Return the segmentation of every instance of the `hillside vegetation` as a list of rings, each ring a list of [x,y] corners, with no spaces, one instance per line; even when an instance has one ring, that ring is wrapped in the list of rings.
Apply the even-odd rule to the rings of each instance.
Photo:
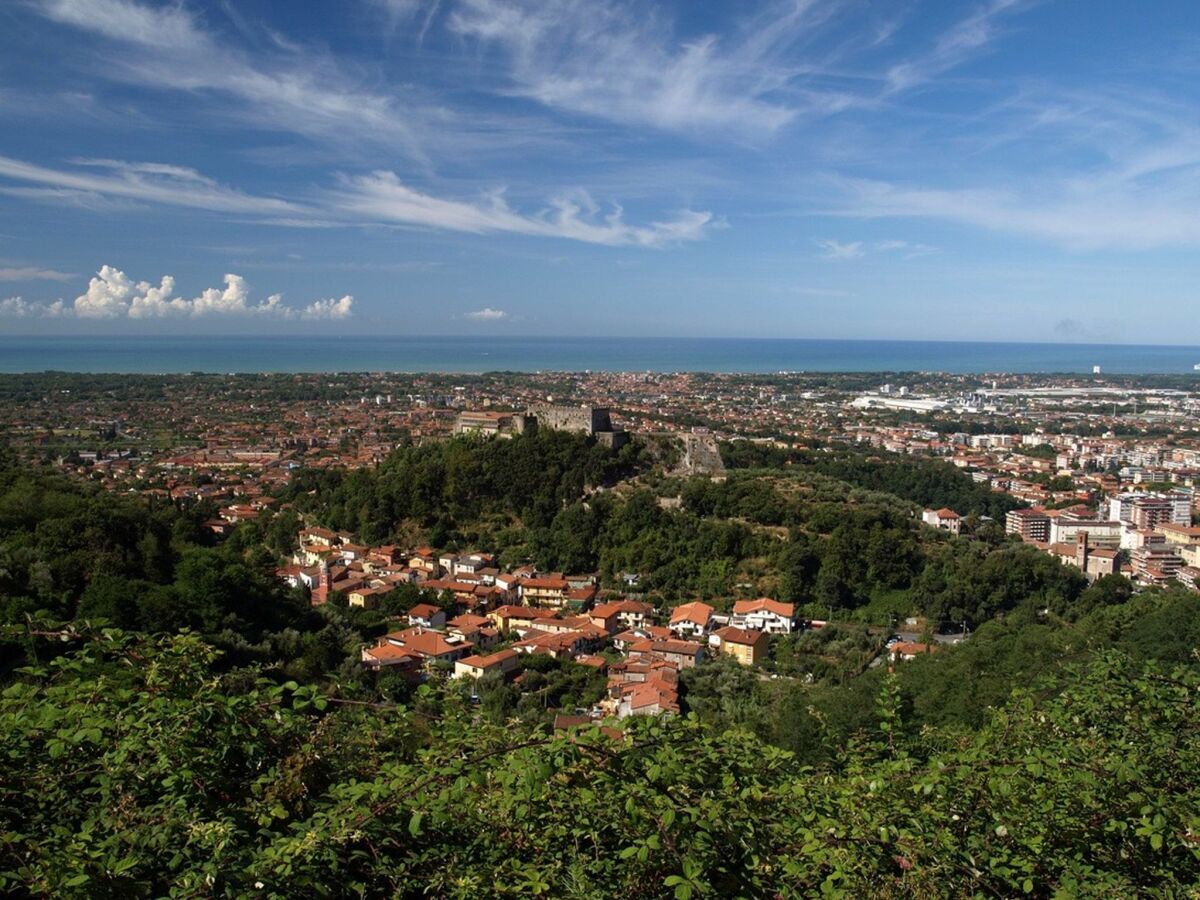
[[[920,527],[911,498],[881,490],[882,476],[848,482],[801,460],[737,470],[724,483],[664,479],[636,445],[615,454],[568,434],[403,447],[375,471],[300,473],[283,497],[293,508],[245,525],[217,544],[198,526],[209,511],[115,496],[0,455],[0,611],[4,683],[0,699],[0,890],[16,895],[99,897],[206,896],[888,897],[1186,896],[1200,889],[1199,680],[1200,603],[1180,589],[1133,594],[1119,577],[1087,584],[1072,570],[983,526],[968,540]],[[375,541],[406,533],[559,568],[642,573],[646,596],[665,608],[702,594],[727,604],[745,578],[838,619],[830,628],[775,641],[762,671],[721,660],[684,673],[682,717],[622,720],[619,731],[553,731],[553,709],[593,702],[595,673],[572,662],[530,662],[523,691],[485,680],[473,700],[460,682],[412,686],[361,669],[357,651],[421,596],[415,588],[376,612],[307,604],[272,574],[303,516],[326,526],[367,530]],[[881,638],[864,623],[905,612],[973,626],[970,640],[897,667],[864,669]]]

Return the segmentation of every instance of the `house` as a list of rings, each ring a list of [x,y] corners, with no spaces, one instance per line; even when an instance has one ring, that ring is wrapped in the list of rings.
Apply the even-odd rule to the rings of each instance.
[[[938,649],[938,645],[915,642],[900,641],[890,647],[888,652],[891,660],[895,662],[912,660],[919,655],[935,653]]]
[[[386,634],[378,640],[377,647],[394,646],[422,659],[426,667],[435,662],[452,663],[471,654],[474,647],[472,643],[456,635],[444,635],[438,632],[420,627],[411,627],[404,630]]]
[[[630,646],[641,641],[648,639],[663,641],[672,639],[672,632],[668,627],[664,626],[643,625],[614,635],[612,639],[615,648],[622,652],[627,652]]]
[[[606,674],[608,667],[608,660],[601,656],[586,654],[580,656],[575,659],[576,663],[592,668],[602,674]]]
[[[393,589],[389,586],[384,585],[366,586],[360,585],[347,591],[347,604],[352,607],[366,609],[376,609],[381,598]]]
[[[313,545],[323,547],[327,549],[333,546],[339,541],[335,533],[329,530],[321,528],[309,528],[299,531],[299,537],[302,545]]]
[[[371,669],[387,668],[392,671],[399,671],[414,677],[419,673],[424,663],[424,659],[417,653],[403,647],[390,644],[383,644],[378,646],[363,649],[361,655],[361,661],[364,666]]]
[[[947,531],[955,535],[959,535],[961,528],[961,517],[948,507],[936,510],[926,509],[921,516],[924,523],[936,528]]]
[[[594,646],[594,637],[575,631],[552,633],[531,629],[526,637],[513,645],[513,649],[519,652],[529,654],[537,653],[549,655],[559,659],[572,659],[583,654]]]
[[[795,609],[793,604],[784,603],[767,598],[761,598],[754,600],[744,600],[735,602],[733,610],[734,617],[731,623],[743,628],[769,633],[791,633],[795,627]]]
[[[487,613],[487,617],[499,631],[509,631],[527,628],[535,622],[544,619],[554,619],[559,615],[553,610],[523,606],[505,605],[497,608]]]
[[[472,608],[476,605],[475,594],[476,585],[472,583],[446,579],[445,580],[433,579],[420,583],[423,589],[441,592],[445,591],[449,592],[457,603],[468,608]]]
[[[560,575],[551,575],[527,578],[520,584],[519,593],[523,602],[532,606],[541,606],[553,608],[560,608],[566,605],[571,588],[570,583]]]
[[[453,574],[457,577],[464,575],[478,575],[485,569],[494,566],[494,559],[489,555],[478,553],[473,553],[458,558],[454,560]]]
[[[408,560],[409,567],[422,572],[429,577],[437,577],[441,570],[438,562],[437,555],[431,548],[421,548],[414,552]]]
[[[677,668],[693,668],[703,659],[704,649],[702,644],[690,641],[673,639],[665,640],[655,640],[647,639],[631,645],[628,650],[629,658],[633,660],[648,661],[660,660],[671,664]]]
[[[427,603],[420,603],[413,606],[408,613],[408,621],[411,626],[419,626],[432,629],[444,629],[446,624],[446,614],[440,607]]]
[[[617,718],[626,718],[632,715],[678,714],[680,710],[677,693],[665,690],[653,683],[634,684],[628,685],[628,690],[623,691],[618,703]]]
[[[761,631],[743,629],[732,626],[726,626],[714,632],[709,638],[709,644],[720,652],[731,656],[740,664],[746,666],[757,665],[766,656],[768,641],[767,635]]]
[[[598,588],[594,585],[587,585],[582,587],[572,588],[568,591],[566,602],[566,606],[571,609],[577,611],[583,611],[592,608],[598,592]]]
[[[653,606],[644,602],[628,599],[624,599],[618,602],[619,608],[618,617],[622,625],[626,628],[636,628],[648,624],[655,611]]]
[[[594,607],[589,614],[593,622],[611,633],[615,633],[623,628],[634,629],[644,625],[655,609],[651,605],[626,599],[604,603]]]
[[[675,607],[672,611],[670,621],[670,630],[679,637],[699,637],[704,635],[709,628],[714,610],[711,606],[700,601],[695,601]]]
[[[501,590],[508,593],[515,593],[523,577],[510,573],[499,572],[494,575],[492,580],[494,585]]]
[[[614,634],[620,630],[619,609],[619,603],[612,602],[593,607],[588,614],[589,621],[598,627],[603,628],[608,634]]]
[[[275,575],[286,582],[289,586],[293,588],[297,587],[304,582],[304,570],[300,565],[294,564],[289,566],[278,567],[275,571]]]
[[[1200,590],[1200,568],[1189,566],[1184,566],[1178,570],[1175,577],[1181,584],[1193,590]]]
[[[486,656],[474,655],[457,660],[454,666],[453,678],[462,678],[467,677],[477,679],[489,674],[497,673],[505,677],[519,666],[519,655],[515,650],[507,649]]]
[[[384,545],[371,548],[366,558],[372,565],[385,568],[404,564],[403,554],[393,545]]]
[[[493,628],[492,620],[484,616],[477,616],[473,613],[465,612],[446,622],[446,629],[465,636],[479,631],[486,628]]]

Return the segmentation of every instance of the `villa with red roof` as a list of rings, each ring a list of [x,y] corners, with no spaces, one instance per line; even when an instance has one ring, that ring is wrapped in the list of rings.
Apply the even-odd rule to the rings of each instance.
[[[767,598],[760,598],[753,600],[742,600],[735,602],[731,624],[743,628],[768,633],[791,633],[795,627],[795,609],[793,604],[785,603]]]
[[[711,606],[700,601],[694,601],[675,607],[672,611],[670,622],[670,630],[679,637],[701,637],[708,631],[714,610]]]

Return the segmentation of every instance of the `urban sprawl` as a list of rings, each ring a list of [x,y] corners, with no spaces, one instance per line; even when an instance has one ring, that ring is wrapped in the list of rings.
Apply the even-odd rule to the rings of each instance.
[[[22,453],[109,489],[212,510],[204,525],[219,540],[244,523],[284,511],[277,495],[297,470],[375,467],[400,440],[421,443],[467,434],[473,440],[502,440],[543,428],[579,432],[614,450],[636,438],[674,447],[673,473],[725,479],[720,447],[745,442],[774,447],[852,447],[864,453],[941,459],[1018,504],[999,522],[945,507],[919,513],[926,526],[965,536],[990,523],[1093,578],[1120,574],[1139,587],[1177,583],[1200,590],[1200,531],[1195,487],[1200,473],[1200,391],[1194,380],[1016,376],[778,374],[771,376],[630,373],[540,373],[529,375],[307,375],[134,377],[126,390],[103,376],[45,375],[5,379],[7,437]],[[317,607],[333,602],[366,610],[376,609],[402,585],[419,589],[421,600],[391,618],[389,630],[361,648],[361,666],[416,682],[430,678],[477,679],[493,674],[521,683],[524,658],[541,654],[576,662],[607,677],[607,697],[590,709],[560,710],[560,725],[608,717],[679,712],[679,672],[725,654],[745,666],[760,666],[773,640],[828,623],[771,597],[735,595],[709,603],[686,597],[648,597],[639,589],[641,573],[549,572],[528,564],[502,566],[496,548],[363,543],[356,534],[301,520],[290,559],[281,559],[276,573]],[[883,635],[875,664],[895,664],[965,637],[912,620]]]

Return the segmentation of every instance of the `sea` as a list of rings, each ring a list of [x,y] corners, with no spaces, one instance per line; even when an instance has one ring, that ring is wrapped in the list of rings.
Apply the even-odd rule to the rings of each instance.
[[[1064,343],[1007,343],[871,340],[616,337],[326,336],[117,337],[109,336],[0,336],[0,373],[28,373],[50,371],[101,373],[436,372],[445,373],[584,371],[769,373],[806,372],[1091,373],[1096,365],[1111,374],[1194,374],[1200,380],[1200,347]]]

